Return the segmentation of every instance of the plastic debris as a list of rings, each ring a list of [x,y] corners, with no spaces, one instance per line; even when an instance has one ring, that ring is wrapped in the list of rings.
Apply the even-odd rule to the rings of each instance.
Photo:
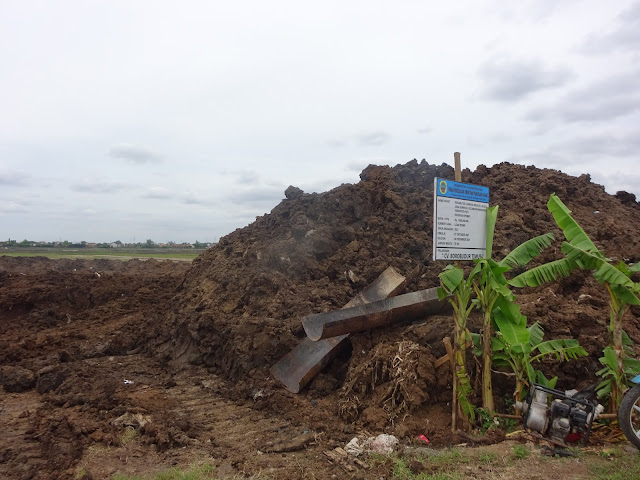
[[[422,434],[417,437],[417,438],[422,441],[426,443],[430,443],[430,442],[427,437],[423,434]]]
[[[348,454],[356,457],[360,455],[364,452],[364,448],[362,444],[361,446],[360,439],[357,437],[352,438],[347,444],[344,449]]]
[[[344,449],[348,454],[356,457],[368,452],[383,453],[392,453],[399,442],[395,436],[386,434],[381,434],[376,437],[354,437],[348,442]]]
[[[371,450],[377,453],[392,453],[399,442],[395,436],[386,434],[380,434],[375,438],[371,444]]]

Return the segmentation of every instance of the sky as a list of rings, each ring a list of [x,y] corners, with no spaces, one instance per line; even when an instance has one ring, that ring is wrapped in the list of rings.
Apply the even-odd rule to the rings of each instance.
[[[623,189],[640,196],[640,1],[562,0],[459,0],[452,2],[405,0],[244,1],[142,0],[0,0],[0,239],[58,241],[121,242],[211,242],[271,211],[284,197],[284,190],[291,184],[309,193],[326,191],[345,183],[358,183],[361,170],[370,164],[393,165],[424,159],[431,164],[453,163],[453,151],[461,151],[463,168],[507,162],[560,170],[573,176],[588,173],[611,194]]]

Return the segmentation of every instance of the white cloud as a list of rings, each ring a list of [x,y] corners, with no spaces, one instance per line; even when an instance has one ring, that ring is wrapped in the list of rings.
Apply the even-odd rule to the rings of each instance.
[[[145,147],[138,146],[125,143],[122,143],[111,147],[108,155],[114,158],[123,159],[128,162],[136,164],[157,163],[162,162],[162,156],[152,150]]]
[[[111,194],[126,190],[132,187],[124,182],[84,179],[79,182],[72,184],[70,188],[76,192],[94,194]]]
[[[25,213],[29,212],[28,204],[24,203],[21,203],[13,201],[0,201],[0,213],[5,213],[16,214]]]
[[[486,99],[502,102],[511,102],[521,100],[538,91],[564,86],[572,79],[573,73],[567,67],[547,66],[538,60],[511,59],[498,57],[487,60],[480,66],[479,73],[483,85],[482,94]]]
[[[30,177],[29,175],[23,172],[14,170],[0,166],[0,185],[5,186],[26,186]]]
[[[640,30],[640,2],[636,2],[617,16],[614,27],[605,32],[591,33],[578,50],[584,54],[593,55],[610,54],[617,51],[624,51],[637,52],[640,48],[640,36],[638,33]]]
[[[157,199],[169,199],[175,196],[173,192],[168,189],[164,187],[158,186],[154,186],[148,188],[146,192],[142,195],[144,198]]]

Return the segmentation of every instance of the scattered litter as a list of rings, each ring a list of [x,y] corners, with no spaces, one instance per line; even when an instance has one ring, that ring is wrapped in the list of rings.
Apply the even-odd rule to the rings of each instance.
[[[379,434],[373,441],[371,445],[372,452],[381,453],[392,453],[399,442],[395,436],[386,434]]]
[[[348,454],[356,457],[366,452],[385,453],[392,453],[399,442],[396,436],[385,434],[381,434],[376,437],[368,437],[363,439],[362,437],[355,437],[348,442],[344,449]]]
[[[345,275],[348,281],[353,284],[358,283],[359,279],[354,273],[352,270],[347,270],[349,271],[345,272]]]
[[[126,385],[129,385],[135,383],[132,380],[124,379],[123,383]]]
[[[352,438],[347,444],[344,449],[348,454],[356,457],[361,455],[364,451],[364,446],[360,444],[360,439],[357,437]]]
[[[426,443],[430,443],[430,442],[427,437],[423,434],[422,434],[417,437],[417,438],[422,441]]]
[[[356,465],[367,470],[370,466],[356,458],[349,458],[348,454],[343,448],[338,447],[333,450],[323,452],[327,457],[340,467],[347,472],[352,472],[356,471]]]

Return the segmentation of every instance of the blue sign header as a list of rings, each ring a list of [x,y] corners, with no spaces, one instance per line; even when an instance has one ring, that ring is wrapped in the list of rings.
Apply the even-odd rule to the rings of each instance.
[[[452,181],[446,179],[436,178],[436,195],[440,197],[447,197],[470,201],[485,203],[489,203],[489,187]]]

